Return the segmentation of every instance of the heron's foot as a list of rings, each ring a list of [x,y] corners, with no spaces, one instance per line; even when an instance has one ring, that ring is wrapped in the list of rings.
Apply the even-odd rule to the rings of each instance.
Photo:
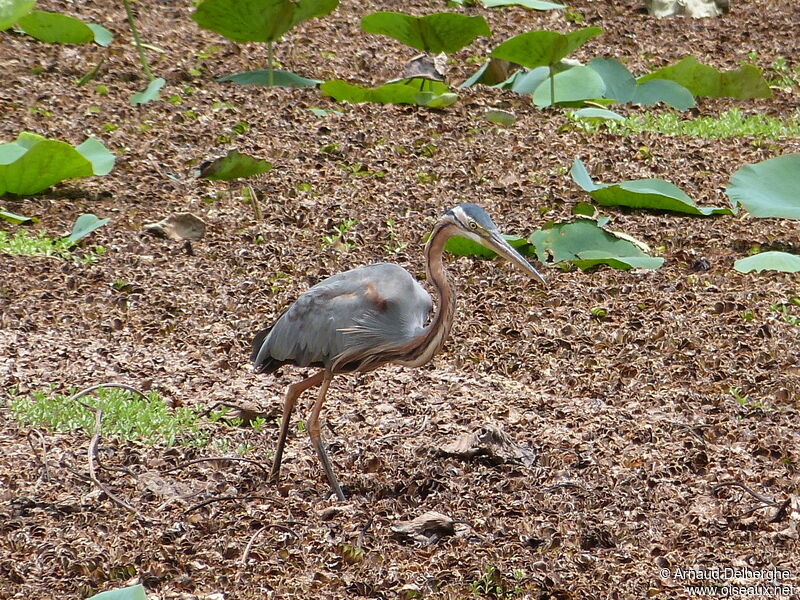
[[[269,477],[269,481],[276,483],[279,481],[280,477],[281,465],[278,463],[274,463],[270,472]]]
[[[340,501],[345,501],[346,497],[342,490],[326,452],[324,444],[321,440],[314,444],[327,479],[334,493]]]
[[[334,480],[329,480],[332,490],[332,493],[336,495],[339,501],[346,501],[347,499],[338,481],[334,476]]]

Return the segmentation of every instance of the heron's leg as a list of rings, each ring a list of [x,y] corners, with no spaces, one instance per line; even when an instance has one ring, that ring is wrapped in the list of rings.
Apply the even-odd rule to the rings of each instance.
[[[273,480],[277,480],[279,477],[283,452],[290,424],[290,416],[296,401],[303,392],[312,387],[319,385],[323,379],[324,371],[320,371],[314,375],[299,382],[289,385],[286,392],[282,417],[280,434],[274,458],[271,476]]]
[[[312,443],[319,457],[329,483],[339,500],[346,500],[345,496],[335,475],[330,461],[325,450],[324,444],[321,439],[319,417],[325,396],[332,378],[332,374],[328,371],[324,371],[324,375],[317,399],[313,407],[308,423],[308,428]]]

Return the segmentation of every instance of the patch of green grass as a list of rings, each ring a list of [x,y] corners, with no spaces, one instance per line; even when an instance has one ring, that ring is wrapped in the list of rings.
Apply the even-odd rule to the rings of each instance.
[[[71,400],[71,396],[54,393],[48,390],[34,392],[28,396],[12,395],[10,407],[12,416],[23,425],[39,427],[57,431],[69,431],[80,429],[91,435],[95,426],[95,413],[83,406],[81,402],[103,411],[101,430],[102,435],[128,441],[141,442],[150,445],[163,444],[169,446],[177,444],[201,446],[207,443],[207,435],[199,430],[200,412],[188,407],[169,408],[155,391],[149,393],[143,398],[127,390],[114,388],[100,388],[90,396],[81,397],[78,402]]]
[[[4,231],[0,231],[0,253],[19,255],[42,256],[52,256],[61,258],[65,258],[69,256],[69,250],[71,246],[63,238],[56,239],[50,238],[40,231],[36,236],[32,236],[26,229],[20,229],[10,236]]]
[[[605,121],[598,123],[578,120],[579,126],[586,131],[597,131],[603,128],[612,133],[623,135],[633,135],[646,131],[656,132],[670,136],[685,136],[712,139],[738,137],[749,137],[773,139],[800,137],[800,110],[796,111],[793,115],[786,119],[781,119],[761,114],[744,115],[738,108],[733,108],[715,117],[699,117],[695,119],[683,119],[677,112],[664,112],[660,113],[648,112],[628,117],[624,122]]]
[[[5,231],[0,231],[0,253],[15,255],[42,256],[66,259],[73,258],[78,262],[89,264],[96,262],[99,257],[106,252],[103,246],[97,246],[84,252],[82,256],[75,255],[70,251],[74,247],[73,243],[67,242],[66,238],[50,238],[43,231],[34,236],[24,229],[19,229],[12,236]]]

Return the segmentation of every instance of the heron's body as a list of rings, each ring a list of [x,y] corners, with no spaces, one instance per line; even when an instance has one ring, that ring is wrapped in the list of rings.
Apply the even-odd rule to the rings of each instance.
[[[390,263],[379,263],[354,269],[334,275],[317,284],[301,295],[254,344],[253,361],[258,372],[271,372],[284,364],[326,368],[335,367],[334,372],[363,371],[380,365],[373,359],[376,349],[383,348],[389,352],[390,347],[406,345],[422,332],[433,307],[431,296],[407,270]]]
[[[307,389],[319,385],[320,390],[308,422],[309,433],[332,488],[340,499],[345,499],[320,438],[319,414],[333,374],[351,371],[370,371],[384,364],[393,363],[414,367],[427,363],[444,345],[454,318],[455,301],[442,262],[444,243],[452,235],[461,235],[482,244],[515,263],[532,276],[544,282],[538,272],[505,241],[487,214],[474,204],[462,204],[447,212],[435,225],[425,249],[427,274],[438,295],[438,308],[432,315],[433,299],[408,271],[396,265],[383,263],[357,268],[329,277],[306,291],[268,327],[255,336],[251,358],[257,372],[272,372],[285,364],[321,368],[317,373],[288,387],[285,398],[281,430],[272,471],[274,477],[278,477],[291,413],[297,398]]]

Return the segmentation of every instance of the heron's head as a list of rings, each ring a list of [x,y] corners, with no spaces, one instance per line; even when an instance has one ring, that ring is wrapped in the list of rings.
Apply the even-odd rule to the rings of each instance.
[[[471,203],[462,203],[445,214],[459,230],[457,234],[476,242],[493,251],[517,266],[528,275],[546,285],[545,280],[539,272],[507,242],[488,214],[480,207]]]

